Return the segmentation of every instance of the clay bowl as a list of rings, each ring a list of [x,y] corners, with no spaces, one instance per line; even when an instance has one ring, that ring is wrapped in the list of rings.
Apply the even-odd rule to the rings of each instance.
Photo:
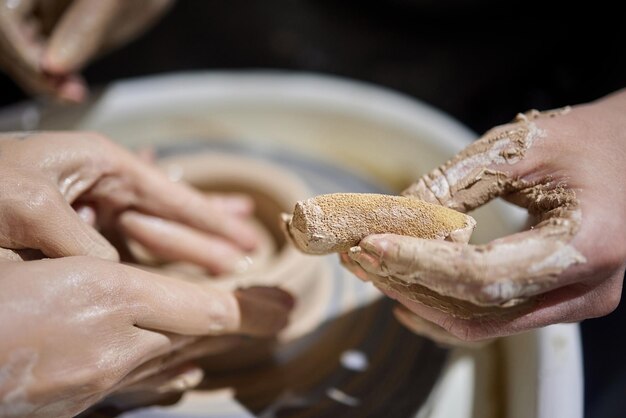
[[[256,158],[221,152],[200,152],[192,155],[185,154],[172,156],[158,160],[157,163],[173,181],[185,181],[201,191],[225,193],[232,192],[243,193],[252,197],[255,205],[254,217],[264,240],[259,249],[250,255],[253,261],[249,269],[240,273],[213,277],[197,267],[181,263],[159,263],[152,259],[136,246],[131,245],[136,261],[145,267],[160,273],[192,281],[209,281],[214,286],[228,290],[256,285],[279,286],[296,296],[297,303],[290,317],[290,325],[277,337],[281,343],[292,341],[315,328],[321,320],[322,314],[319,301],[327,297],[330,292],[329,282],[332,276],[322,258],[304,255],[298,251],[286,240],[282,230],[281,213],[291,212],[296,201],[313,196],[308,187],[290,171],[273,163]]]

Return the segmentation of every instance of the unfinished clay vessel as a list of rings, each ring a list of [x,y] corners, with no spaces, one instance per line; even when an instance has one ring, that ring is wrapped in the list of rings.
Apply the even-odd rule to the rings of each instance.
[[[185,181],[200,190],[208,192],[237,192],[251,196],[255,204],[254,217],[264,242],[251,256],[253,260],[251,268],[242,273],[215,277],[194,266],[182,263],[154,263],[139,248],[131,246],[138,261],[161,273],[192,281],[210,281],[214,286],[228,290],[256,285],[279,286],[292,293],[297,298],[296,306],[290,318],[290,324],[279,336],[280,341],[286,342],[302,336],[317,326],[322,319],[321,303],[330,293],[331,272],[326,260],[305,255],[298,251],[286,240],[282,229],[281,214],[291,209],[296,201],[311,197],[312,193],[304,183],[292,173],[276,164],[264,160],[227,153],[203,152],[198,154],[177,156],[161,159],[157,163],[169,177],[178,181]]]

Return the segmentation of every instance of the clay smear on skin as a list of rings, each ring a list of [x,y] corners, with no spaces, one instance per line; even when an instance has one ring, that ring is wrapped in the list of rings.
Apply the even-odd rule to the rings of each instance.
[[[542,114],[536,111],[518,115],[514,123],[491,131],[452,160],[420,180],[404,192],[405,195],[414,195],[464,212],[480,206],[494,198],[507,195],[512,202],[528,209],[529,213],[539,219],[539,223],[521,239],[504,238],[491,244],[467,247],[465,256],[474,261],[464,264],[466,270],[455,272],[455,284],[429,278],[424,272],[433,272],[442,267],[440,257],[435,257],[432,267],[426,258],[416,274],[397,277],[408,283],[418,282],[443,295],[451,295],[450,286],[454,285],[468,292],[468,300],[481,305],[492,305],[517,297],[531,296],[540,292],[554,284],[556,276],[568,267],[587,260],[569,243],[579,228],[582,215],[575,192],[564,184],[554,183],[550,178],[536,184],[512,178],[505,173],[489,168],[497,165],[514,164],[523,159],[528,149],[537,141],[545,137],[545,133],[532,121],[539,117],[553,117],[567,113],[566,109]],[[472,281],[463,283],[462,276],[472,277]],[[480,269],[480,266],[496,266],[496,269]],[[456,254],[446,254],[446,258]]]

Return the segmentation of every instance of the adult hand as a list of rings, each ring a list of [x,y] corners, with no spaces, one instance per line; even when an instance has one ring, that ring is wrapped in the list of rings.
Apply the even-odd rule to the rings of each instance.
[[[386,294],[405,306],[397,311],[397,317],[415,332],[428,335],[441,341],[477,341],[515,333],[560,322],[573,322],[609,314],[619,304],[626,259],[626,91],[621,91],[595,102],[560,111],[541,113],[535,111],[520,116],[512,123],[494,128],[447,163],[422,178],[403,193],[465,212],[470,211],[497,197],[502,197],[525,208],[537,223],[529,230],[498,239],[485,245],[472,245],[391,235],[375,235],[367,237],[348,254],[341,255],[343,263],[362,279],[370,280]]]
[[[258,233],[248,219],[253,209],[252,201],[244,195],[205,195],[182,183],[174,183],[158,170],[104,137],[93,133],[44,132],[40,133],[0,133],[0,257],[16,260],[37,258],[37,254],[52,258],[79,255],[87,255],[113,260],[118,260],[118,252],[94,227],[135,240],[153,254],[164,260],[188,261],[204,267],[214,274],[238,271],[248,265],[246,253],[257,245]]]
[[[155,375],[180,378],[160,388],[166,391],[184,384],[185,369],[175,370],[183,363],[193,358],[230,349],[239,341],[236,335],[271,336],[284,327],[294,302],[290,295],[278,289],[260,287],[238,290],[233,293],[154,274],[118,263],[91,257],[65,257],[65,258],[22,262],[0,261],[0,397],[0,415],[4,417],[72,417],[112,392],[121,390]]]
[[[78,102],[83,100],[87,92],[87,88],[79,73],[88,62],[99,54],[128,42],[144,31],[163,15],[174,0],[137,0],[129,1],[107,0],[0,0],[0,67],[25,89],[31,93],[49,95],[64,100]]]

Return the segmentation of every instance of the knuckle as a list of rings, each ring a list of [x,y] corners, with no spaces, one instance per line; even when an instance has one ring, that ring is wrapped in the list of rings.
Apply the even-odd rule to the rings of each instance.
[[[10,228],[8,235],[15,242],[29,241],[32,237],[33,232],[38,229],[38,226],[42,226],[43,222],[56,212],[58,203],[55,195],[55,191],[44,181],[34,181],[30,179],[28,180],[20,181],[13,187],[2,191],[7,193],[1,198],[0,203],[1,216],[4,220],[5,226]]]
[[[41,183],[29,181],[25,181],[20,183],[20,189],[16,199],[15,199],[13,208],[18,215],[28,215],[34,213],[47,213],[55,205],[53,191],[48,185]]]

